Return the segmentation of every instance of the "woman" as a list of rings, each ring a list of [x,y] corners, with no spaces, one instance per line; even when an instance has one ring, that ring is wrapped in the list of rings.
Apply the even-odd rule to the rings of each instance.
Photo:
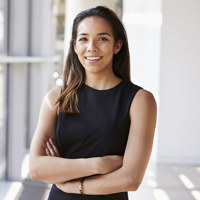
[[[128,200],[127,191],[135,191],[139,186],[143,178],[150,156],[152,148],[156,119],[156,104],[153,95],[149,92],[134,84],[130,80],[130,75],[129,52],[126,33],[122,24],[114,12],[107,8],[99,6],[99,7],[88,9],[78,14],[75,19],[73,25],[72,37],[64,71],[64,81],[62,91],[56,88],[47,93],[42,104],[37,127],[32,141],[30,153],[30,177],[34,180],[41,181],[53,184],[49,196],[49,200]]]

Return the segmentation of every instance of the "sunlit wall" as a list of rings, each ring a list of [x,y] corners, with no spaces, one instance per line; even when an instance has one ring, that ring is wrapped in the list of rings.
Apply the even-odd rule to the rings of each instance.
[[[200,77],[199,79],[200,71],[200,1],[196,0],[163,0],[163,18],[161,48],[160,80],[160,94],[159,127],[158,156],[158,161],[164,163],[198,164],[200,164],[200,149],[199,145],[200,137],[200,125],[199,121],[200,105]]]

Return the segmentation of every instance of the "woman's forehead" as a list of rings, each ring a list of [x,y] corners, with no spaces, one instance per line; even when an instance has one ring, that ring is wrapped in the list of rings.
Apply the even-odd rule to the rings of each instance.
[[[103,18],[95,16],[90,16],[92,17],[87,17],[82,20],[79,24],[77,30],[77,35],[82,34],[84,34],[97,33],[95,34],[104,33],[112,34],[112,29],[109,23]]]

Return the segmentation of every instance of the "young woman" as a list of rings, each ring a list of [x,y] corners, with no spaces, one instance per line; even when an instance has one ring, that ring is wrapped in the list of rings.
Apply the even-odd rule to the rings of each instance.
[[[57,88],[50,91],[44,98],[41,108],[37,127],[32,141],[30,153],[30,177],[35,180],[53,184],[49,196],[49,200],[128,200],[127,191],[133,191],[137,190],[143,178],[150,156],[153,142],[156,119],[156,104],[153,95],[149,92],[134,84],[130,80],[130,75],[129,52],[126,32],[121,22],[113,11],[107,8],[99,6],[84,11],[77,15],[74,21],[71,41],[64,72],[63,86],[62,90]]]

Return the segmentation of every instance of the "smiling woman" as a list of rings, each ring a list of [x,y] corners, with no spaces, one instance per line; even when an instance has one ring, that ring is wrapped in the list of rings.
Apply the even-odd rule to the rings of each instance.
[[[48,200],[128,200],[128,196],[127,191],[135,191],[141,183],[149,160],[152,148],[153,142],[156,119],[156,104],[153,95],[149,92],[134,84],[130,80],[130,68],[128,43],[125,30],[121,22],[113,11],[107,8],[99,6],[99,7],[88,9],[78,14],[74,20],[73,26],[72,37],[64,71],[63,82],[64,82],[62,90],[56,88],[47,93],[42,104],[37,127],[32,141],[30,155],[30,175],[32,179],[49,183],[53,183]]]
[[[90,75],[94,73],[96,76],[103,77],[107,77],[107,72],[109,75],[113,74],[113,79],[117,79],[113,72],[112,67],[112,63],[114,54],[117,54],[120,49],[122,45],[122,41],[120,40],[115,42],[111,27],[103,18],[99,17],[88,17],[83,20],[79,24],[77,32],[78,32],[76,42],[74,45],[74,49],[77,55],[79,60],[84,68],[87,75],[86,78],[86,84],[90,79]]]

